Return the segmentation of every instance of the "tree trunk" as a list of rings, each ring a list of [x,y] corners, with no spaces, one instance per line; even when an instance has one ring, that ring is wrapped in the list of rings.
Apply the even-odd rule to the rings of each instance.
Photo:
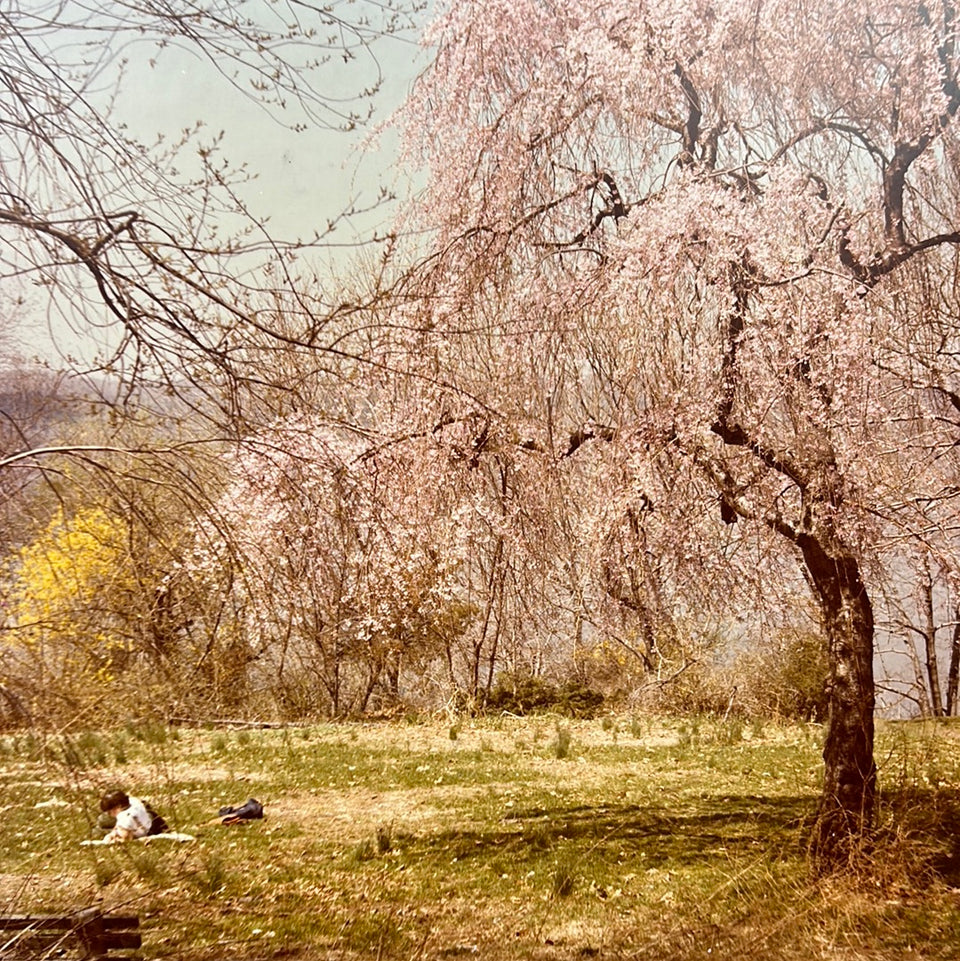
[[[827,726],[823,755],[825,764],[824,783],[811,845],[815,869],[822,874],[846,865],[856,856],[873,821],[876,787],[876,768],[873,755],[875,690],[873,674],[874,626],[872,607],[861,577],[857,558],[843,549],[827,552],[819,539],[807,534],[798,540],[819,601],[828,648],[830,669]]]
[[[960,606],[954,610],[954,626],[951,644],[947,684],[945,712],[947,716],[955,716],[957,712],[958,681],[960,681]]]
[[[925,628],[923,633],[925,666],[926,676],[929,688],[931,712],[934,717],[941,717],[944,713],[940,682],[938,660],[936,646],[936,623],[934,607],[933,580],[927,565],[924,572],[925,576],[922,586],[922,600],[924,608]]]
[[[399,681],[402,659],[402,650],[392,650],[387,653],[384,662],[384,668],[387,678],[387,688],[390,696],[394,702],[399,702]]]

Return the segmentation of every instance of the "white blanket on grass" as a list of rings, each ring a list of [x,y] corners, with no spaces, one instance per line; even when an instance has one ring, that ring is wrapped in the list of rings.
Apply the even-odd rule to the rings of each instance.
[[[133,840],[144,843],[148,843],[163,839],[181,842],[189,842],[197,839],[193,836],[188,834],[176,832],[164,832],[159,834],[144,836]],[[100,839],[91,839],[80,841],[81,845],[110,845],[127,843],[126,841],[110,840],[106,838]]]

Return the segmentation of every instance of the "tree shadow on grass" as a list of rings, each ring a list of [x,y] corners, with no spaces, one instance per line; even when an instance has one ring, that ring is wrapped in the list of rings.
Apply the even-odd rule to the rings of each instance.
[[[417,845],[443,851],[461,860],[480,855],[510,856],[520,862],[540,858],[544,852],[565,841],[585,841],[597,855],[642,856],[647,867],[690,865],[714,858],[728,859],[741,855],[787,858],[802,856],[804,827],[815,812],[816,799],[809,797],[768,798],[727,795],[686,802],[683,810],[651,805],[582,805],[514,811],[504,818],[500,830],[452,830],[420,840]]]
[[[917,870],[925,868],[933,875],[954,887],[960,886],[960,788],[946,787],[923,789],[911,786],[881,791],[879,803],[878,841],[892,849],[899,845],[909,845],[914,848],[916,856],[924,862]]]
[[[492,857],[530,866],[565,842],[580,842],[598,857],[613,860],[642,856],[647,868],[685,867],[720,859],[726,862],[743,858],[786,861],[805,857],[809,832],[816,815],[816,796],[764,797],[753,795],[725,795],[683,800],[682,807],[651,804],[583,804],[511,811],[496,828],[456,829],[410,841],[404,846],[417,848],[427,856],[454,857],[460,861],[475,857]],[[879,862],[912,863],[929,878],[938,878],[954,886],[960,885],[960,788],[930,790],[888,791],[882,795],[877,829],[865,850]]]

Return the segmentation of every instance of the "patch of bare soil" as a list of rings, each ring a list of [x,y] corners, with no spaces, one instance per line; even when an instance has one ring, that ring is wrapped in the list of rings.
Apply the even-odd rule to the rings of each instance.
[[[428,823],[433,827],[456,822],[461,817],[457,812],[469,806],[470,800],[488,789],[453,786],[435,786],[427,797],[415,790],[373,791],[361,788],[312,792],[289,793],[270,802],[268,815],[273,829],[287,825],[295,825],[322,839],[343,841],[349,843],[371,836],[379,826],[401,825],[404,831],[414,831]]]

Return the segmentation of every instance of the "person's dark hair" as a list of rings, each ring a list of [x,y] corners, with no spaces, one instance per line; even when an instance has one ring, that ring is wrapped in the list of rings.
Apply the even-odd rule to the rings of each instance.
[[[106,793],[101,799],[100,804],[100,809],[104,812],[108,812],[116,808],[125,809],[129,807],[130,803],[128,795],[120,789]]]

